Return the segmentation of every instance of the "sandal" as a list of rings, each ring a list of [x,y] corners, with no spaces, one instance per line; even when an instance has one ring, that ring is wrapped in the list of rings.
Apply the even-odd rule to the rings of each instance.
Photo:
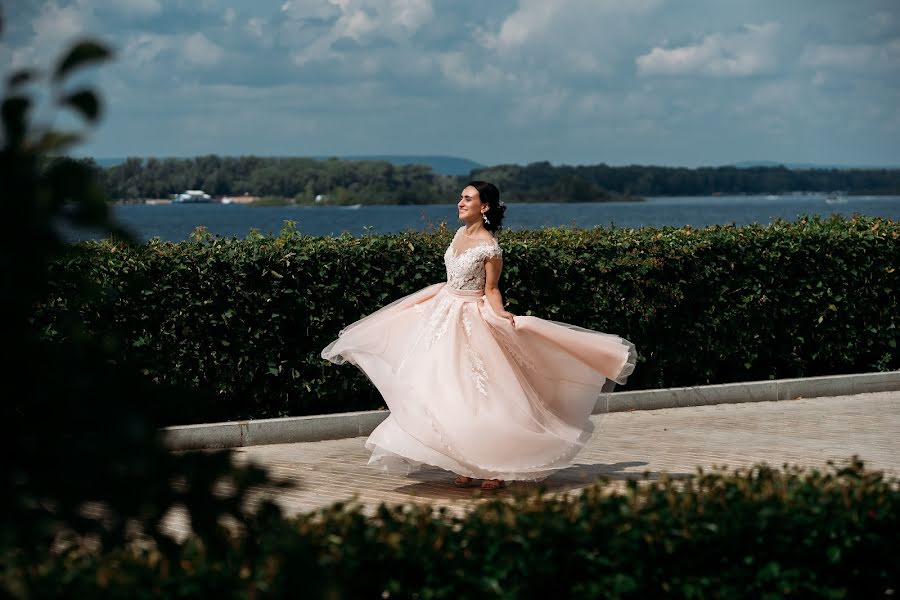
[[[481,490],[494,490],[506,487],[506,482],[503,480],[493,479],[488,480],[484,480],[481,485]]]
[[[461,475],[458,475],[454,481],[454,486],[462,488],[469,487],[474,483],[474,478]]]

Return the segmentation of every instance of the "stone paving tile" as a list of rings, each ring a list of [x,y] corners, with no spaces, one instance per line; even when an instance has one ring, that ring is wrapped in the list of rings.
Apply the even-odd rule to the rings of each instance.
[[[593,417],[598,430],[570,468],[557,472],[540,484],[516,482],[497,492],[482,492],[476,487],[463,489],[452,487],[453,474],[434,467],[406,477],[389,475],[366,465],[369,453],[364,449],[365,437],[315,442],[245,447],[235,451],[236,460],[254,462],[269,468],[274,476],[296,482],[297,488],[279,493],[277,500],[289,515],[312,510],[355,497],[369,512],[382,502],[395,503],[415,502],[447,507],[452,512],[459,515],[483,498],[512,495],[516,491],[543,486],[551,493],[578,491],[605,476],[618,488],[628,479],[642,479],[645,471],[654,479],[664,472],[677,476],[693,474],[698,466],[746,467],[761,462],[780,467],[784,463],[823,468],[828,460],[843,461],[856,453],[870,467],[900,478],[900,392],[879,392],[858,395],[613,413]],[[187,526],[175,513],[170,521],[173,532],[183,533]]]

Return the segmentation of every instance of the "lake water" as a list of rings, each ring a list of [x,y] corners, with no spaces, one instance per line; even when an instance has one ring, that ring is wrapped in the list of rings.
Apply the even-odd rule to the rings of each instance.
[[[645,226],[691,226],[697,228],[719,224],[769,223],[775,216],[793,221],[801,214],[826,216],[835,213],[849,215],[856,213],[900,220],[900,196],[850,196],[845,204],[827,204],[824,194],[823,195],[779,196],[662,197],[649,199],[645,202],[575,203],[507,203],[505,226],[511,229],[531,229],[549,226],[576,226],[582,228],[612,225],[633,228]],[[198,225],[217,235],[245,237],[253,227],[263,233],[277,233],[285,220],[295,220],[298,231],[314,235],[330,235],[398,232],[410,229],[422,230],[445,222],[451,229],[459,225],[453,201],[441,205],[363,206],[358,208],[318,206],[256,207],[241,205],[201,204],[169,205],[114,205],[114,215],[140,239],[145,241],[155,237],[170,241],[185,240]],[[84,239],[99,237],[95,232],[76,232],[69,239]]]

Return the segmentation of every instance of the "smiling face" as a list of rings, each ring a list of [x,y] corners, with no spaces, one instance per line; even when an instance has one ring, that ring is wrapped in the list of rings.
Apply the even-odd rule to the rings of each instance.
[[[482,218],[482,212],[487,206],[482,202],[478,191],[475,187],[467,186],[462,191],[458,205],[458,217],[467,224],[473,223]]]

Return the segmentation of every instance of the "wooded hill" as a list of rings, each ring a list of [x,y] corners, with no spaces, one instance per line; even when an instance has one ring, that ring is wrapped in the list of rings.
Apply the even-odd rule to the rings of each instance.
[[[635,199],[648,196],[775,194],[800,191],[877,195],[900,194],[900,169],[789,169],[782,166],[741,168],[732,166],[691,168],[648,166],[555,166],[543,161],[526,165],[501,165],[473,170],[468,176],[437,175],[428,165],[395,165],[388,161],[265,157],[224,157],[211,155],[185,159],[130,158],[118,165],[107,168],[95,166],[103,186],[112,199],[163,198],[188,189],[201,189],[213,196],[248,194],[313,202],[317,196],[324,196],[328,203],[407,204],[442,203],[454,198],[467,181],[478,178],[498,184],[504,200],[514,202],[585,202]]]

